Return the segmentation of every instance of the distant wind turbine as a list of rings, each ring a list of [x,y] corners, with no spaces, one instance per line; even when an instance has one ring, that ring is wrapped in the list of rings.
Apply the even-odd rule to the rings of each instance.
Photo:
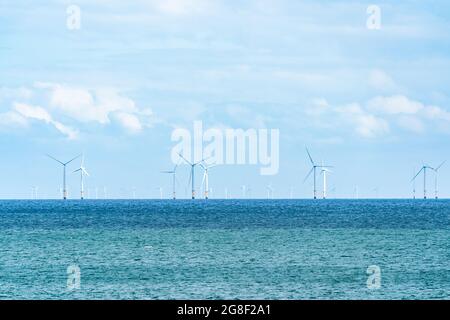
[[[314,182],[313,191],[314,199],[317,199],[316,177],[316,171],[317,169],[332,168],[331,166],[317,165],[315,163],[312,158],[308,149],[307,147],[306,150],[306,151],[310,161],[312,165],[312,167],[310,171],[307,175],[304,180],[305,183],[309,177],[313,174],[313,178]]]
[[[274,190],[271,184],[270,184],[266,186],[267,194],[267,198],[268,200],[273,199],[273,194]]]
[[[204,170],[204,172],[202,184],[202,189],[204,186],[204,196],[207,201],[209,198],[210,189],[209,188],[209,170],[212,168],[216,167],[217,165],[214,164],[210,165],[203,161],[200,165]]]
[[[32,186],[31,195],[31,199],[36,200],[38,199],[38,187],[36,186]]]
[[[62,196],[65,201],[67,199],[67,195],[66,178],[66,166],[72,162],[73,161],[79,158],[82,155],[79,155],[76,157],[65,163],[47,154],[47,156],[57,162],[63,166],[63,194]]]
[[[74,173],[79,172],[80,172],[80,192],[81,200],[85,199],[84,198],[84,175],[88,176],[89,178],[89,174],[86,170],[84,166],[84,153],[82,156],[81,165],[78,169],[74,171]]]
[[[242,192],[242,196],[244,199],[247,198],[247,187],[246,185],[242,185],[241,188]]]
[[[414,181],[423,171],[423,183],[424,199],[427,199],[426,180],[426,173],[428,169],[432,170],[434,171],[435,169],[431,167],[424,164],[420,170],[414,177],[411,181]]]
[[[439,198],[438,189],[438,175],[439,169],[447,162],[445,161],[437,167],[434,171],[435,171],[435,199],[438,199]]]
[[[176,198],[176,175],[177,169],[179,165],[179,163],[176,165],[175,165],[174,169],[170,171],[162,171],[161,173],[167,174],[171,174],[172,176],[172,197],[174,201]]]
[[[375,198],[379,198],[379,189],[380,188],[376,187],[372,190],[374,192]]]
[[[327,169],[327,167],[322,166],[321,169],[321,173],[323,176],[323,199],[326,199],[327,197],[327,174],[332,172],[331,170]]]
[[[155,188],[159,191],[160,196],[160,200],[163,200],[163,188],[161,187],[157,187],[159,188]]]
[[[181,153],[177,154],[189,165],[191,166],[190,180],[191,184],[192,198],[194,200],[196,196],[195,191],[195,181],[194,183],[195,175],[195,167],[197,166],[204,161],[206,160],[204,159],[196,163],[192,163],[189,161],[184,157],[183,157]]]

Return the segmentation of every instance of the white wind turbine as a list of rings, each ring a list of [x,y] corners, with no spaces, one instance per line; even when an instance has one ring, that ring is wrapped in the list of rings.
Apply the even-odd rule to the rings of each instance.
[[[81,164],[80,168],[79,168],[72,173],[80,172],[80,192],[81,200],[85,199],[84,198],[84,175],[89,176],[87,177],[91,176],[89,174],[86,170],[84,166],[84,154],[82,154]]]
[[[423,185],[424,199],[427,199],[426,181],[426,173],[428,169],[432,170],[434,171],[435,169],[431,167],[424,164],[417,174],[414,177],[411,181],[413,182],[420,174],[421,173],[423,172]]]
[[[246,199],[247,197],[247,186],[245,185],[243,185],[241,186],[242,194],[243,199]]]
[[[445,161],[437,167],[434,171],[435,171],[435,199],[438,199],[439,198],[438,189],[438,172],[441,167],[447,162]]]
[[[321,169],[332,168],[331,166],[317,165],[315,163],[312,158],[308,149],[307,147],[306,150],[310,161],[312,165],[312,167],[310,171],[307,175],[304,180],[305,183],[308,178],[309,178],[312,173],[313,175],[314,184],[313,189],[314,189],[313,192],[314,199],[317,199],[316,177],[316,171],[317,169]]]
[[[209,169],[216,167],[217,165],[214,164],[210,165],[203,161],[200,165],[204,170],[204,173],[202,183],[202,187],[204,191],[204,196],[207,201],[209,198],[210,191],[211,191],[209,187]]]
[[[163,188],[161,187],[157,187],[159,188],[155,188],[159,191],[160,196],[160,200],[163,200]]]
[[[322,165],[321,169],[321,173],[323,177],[323,199],[326,199],[327,197],[327,174],[331,173],[333,172],[326,167]]]
[[[191,166],[190,180],[191,184],[192,198],[194,200],[196,196],[195,191],[195,181],[194,183],[195,175],[195,167],[199,165],[206,160],[204,159],[196,163],[192,163],[189,161],[184,157],[183,157],[181,153],[179,153],[180,158],[184,160],[187,164]]]
[[[62,197],[65,201],[67,199],[67,195],[66,178],[66,166],[81,156],[82,155],[79,155],[76,157],[65,163],[47,154],[47,156],[57,162],[63,166],[63,186]]]
[[[177,169],[179,165],[179,162],[174,168],[172,171],[163,171],[160,173],[167,174],[171,174],[172,176],[172,194],[173,200],[176,200],[176,181],[177,183],[176,175]]]

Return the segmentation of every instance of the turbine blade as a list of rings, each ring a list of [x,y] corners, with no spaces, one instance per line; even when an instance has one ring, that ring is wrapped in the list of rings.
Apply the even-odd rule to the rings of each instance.
[[[206,172],[205,170],[203,177],[201,187],[203,189],[206,177]]]
[[[426,167],[422,167],[421,169],[414,177],[411,181],[411,182],[415,181],[415,180],[424,169]]]
[[[306,148],[306,152],[307,152],[309,158],[312,165],[315,166],[315,164],[312,158],[308,149],[309,148]]]
[[[312,168],[311,169],[305,178],[303,182],[304,184],[306,181],[310,176],[313,172],[314,171],[314,167]]]
[[[435,170],[436,172],[447,162],[445,161],[441,163]]]
[[[66,165],[77,159],[82,156],[81,154],[77,156],[64,164],[65,165]]]
[[[78,169],[72,172],[74,173],[78,172],[82,170],[80,167],[79,169]]]
[[[188,183],[188,187],[191,183],[192,175],[192,171],[190,171],[190,172]]]
[[[184,157],[183,156],[181,153],[178,153],[178,154],[182,160],[183,159],[187,164],[192,165],[194,165]]]
[[[48,157],[61,164],[62,165],[63,165],[65,164],[52,156],[48,154],[47,155]]]

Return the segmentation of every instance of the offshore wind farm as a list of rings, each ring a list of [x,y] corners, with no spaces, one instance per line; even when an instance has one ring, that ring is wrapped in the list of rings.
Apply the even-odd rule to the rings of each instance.
[[[179,154],[179,161],[174,165],[172,170],[160,171],[162,175],[170,175],[170,184],[165,189],[162,185],[156,186],[149,183],[148,187],[149,193],[137,197],[137,191],[135,187],[129,188],[128,195],[124,188],[120,194],[109,199],[171,199],[175,200],[184,198],[179,190],[189,187],[191,191],[191,199],[211,199],[212,188],[210,181],[210,170],[220,166],[213,163],[208,163],[208,158],[194,163]],[[58,196],[64,200],[70,199],[108,199],[105,186],[86,187],[86,178],[91,177],[85,166],[85,153],[81,153],[67,162],[63,162],[49,155],[46,156],[63,167],[62,183],[59,188],[55,188]],[[307,194],[299,195],[296,199],[308,199],[323,200],[331,198],[338,199],[361,199],[358,185],[354,189],[353,195],[346,197],[336,197],[336,186],[332,187],[330,192],[328,188],[333,170],[340,170],[333,166],[324,164],[324,160],[318,165],[314,160],[309,149],[305,147],[305,154],[310,166],[303,181],[297,179],[299,185],[311,182],[311,197]],[[405,181],[405,186],[411,189],[411,195],[403,198],[438,199],[443,196],[439,194],[439,173],[445,166],[446,160],[434,167],[423,164],[410,181]],[[275,197],[275,188],[272,183],[261,186],[259,195],[253,194],[251,186],[243,185],[236,189],[231,197],[229,187],[225,187],[215,178],[213,184],[217,190],[224,190],[223,195],[218,195],[215,199],[294,199],[293,187],[281,188],[278,197]],[[79,175],[78,196],[69,197],[67,182],[71,177],[67,178],[67,168],[72,163],[76,169],[71,173]],[[388,195],[380,196],[380,186],[371,189],[363,199],[372,199],[395,198]],[[35,184],[31,189],[29,200],[52,199],[59,197],[47,197],[38,194],[39,187]],[[180,181],[176,174],[180,174],[183,167],[189,167],[189,176],[188,181]],[[196,170],[197,166],[203,170],[201,184],[196,183]],[[423,191],[423,198],[417,195],[417,183],[420,178]],[[433,196],[430,197],[429,187],[433,181]],[[77,160],[81,160],[79,166],[73,163]],[[302,172],[300,170],[296,174],[299,178]],[[102,196],[99,196],[99,188],[102,189]],[[134,183],[130,176],[130,186]],[[156,194],[150,190],[157,190]],[[199,195],[196,190],[202,191]],[[114,185],[109,187],[114,190]],[[95,190],[90,193],[90,189]]]

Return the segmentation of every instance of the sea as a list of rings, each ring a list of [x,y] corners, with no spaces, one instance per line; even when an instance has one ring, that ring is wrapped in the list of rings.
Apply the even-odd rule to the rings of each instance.
[[[232,299],[335,300],[360,299],[367,300],[390,299],[450,299],[450,200],[372,200],[166,200],[134,200],[0,201],[0,299],[171,299]]]

